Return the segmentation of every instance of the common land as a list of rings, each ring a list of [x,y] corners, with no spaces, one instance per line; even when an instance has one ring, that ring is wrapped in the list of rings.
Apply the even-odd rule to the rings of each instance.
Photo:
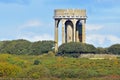
[[[117,57],[113,59],[97,59],[81,58],[63,57],[59,56],[55,56],[53,52],[49,52],[48,54],[38,55],[18,55],[4,54],[0,54],[0,80],[10,80],[8,79],[15,80],[120,80],[120,58],[118,57]]]
[[[4,41],[0,41],[0,80],[120,80],[120,56],[119,58],[120,52],[120,44],[115,44],[107,48],[103,48],[99,47],[97,48],[90,44],[77,43],[73,43],[73,42],[60,45],[57,53],[54,52],[54,41],[42,41],[32,42],[25,40],[19,39],[21,40]]]

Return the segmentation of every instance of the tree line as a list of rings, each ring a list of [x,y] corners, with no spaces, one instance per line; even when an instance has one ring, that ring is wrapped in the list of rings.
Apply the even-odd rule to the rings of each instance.
[[[71,43],[66,43],[61,45],[60,47],[59,45],[58,54],[57,55],[67,56],[78,57],[81,55],[79,54],[89,54],[87,53],[92,54],[111,54],[120,55],[120,44],[115,44],[107,48],[97,47],[97,49],[94,45],[90,44],[83,43],[77,42],[69,42]]]
[[[21,39],[17,40],[5,41],[0,41],[0,53],[16,54],[20,55],[21,54],[39,55],[46,53],[50,52],[48,51],[53,51],[54,53],[54,41],[41,41],[31,42],[27,40]],[[96,54],[114,54],[119,55],[120,53],[120,44],[115,44],[107,48],[97,47],[97,49],[94,45],[90,44],[83,43],[77,42],[72,42],[68,43],[65,43],[59,46],[59,47],[58,51],[56,55],[62,55],[77,56],[81,54],[85,54],[89,53]]]
[[[0,41],[0,53],[16,54],[20,55],[21,54],[30,54],[33,55],[31,54],[37,55],[45,53],[48,53],[49,51],[53,51],[54,43],[53,41],[41,41],[31,42],[23,39],[19,39],[19,40],[5,41]]]

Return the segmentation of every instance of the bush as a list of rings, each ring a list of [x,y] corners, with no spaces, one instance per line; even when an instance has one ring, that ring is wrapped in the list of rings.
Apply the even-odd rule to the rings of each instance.
[[[96,53],[99,54],[108,54],[108,52],[107,48],[98,47],[97,49],[96,47]]]
[[[113,45],[108,48],[108,52],[114,54],[120,54],[120,44],[115,44]]]
[[[67,55],[65,54],[70,55],[74,57],[78,57],[79,55],[85,53],[83,54],[90,53],[95,53],[96,51],[96,49],[93,45],[89,44],[82,43],[76,42],[69,42],[71,43],[66,43],[61,45],[58,50],[58,55]]]
[[[53,50],[54,44],[54,42],[52,41],[39,41],[32,43],[32,44],[30,48],[30,54],[33,55],[39,55],[44,53],[48,53],[48,52]]]
[[[40,63],[40,61],[38,60],[34,60],[34,65],[39,65]]]
[[[37,55],[45,53],[49,53],[48,52],[53,50],[54,45],[54,41],[43,41],[31,42],[26,40],[20,39],[19,40],[5,41],[1,41],[0,44],[0,53],[4,53],[15,54],[19,55],[24,54],[30,54]]]
[[[5,41],[2,42],[2,45],[0,45],[0,53],[4,53],[15,54],[27,54],[29,50],[29,48],[30,44],[32,43],[26,40],[20,39],[19,40]]]
[[[15,77],[21,70],[21,68],[15,65],[10,64],[6,62],[2,63],[4,62],[0,62],[0,77]]]
[[[50,74],[49,69],[48,69],[45,67],[41,65],[37,66],[39,65],[31,67],[30,67],[24,71],[24,75],[23,72],[20,74],[19,73],[19,77],[34,78],[45,78],[50,77]]]

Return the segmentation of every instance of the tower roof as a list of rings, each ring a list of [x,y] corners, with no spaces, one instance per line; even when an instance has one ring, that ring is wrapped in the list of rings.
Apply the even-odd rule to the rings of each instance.
[[[54,17],[55,19],[60,18],[77,18],[86,19],[87,18],[86,14],[86,10],[82,9],[55,9],[54,12]]]

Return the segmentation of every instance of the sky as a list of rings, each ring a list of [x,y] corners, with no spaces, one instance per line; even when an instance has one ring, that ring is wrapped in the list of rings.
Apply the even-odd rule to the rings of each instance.
[[[97,47],[108,47],[114,44],[120,44],[120,0],[0,0],[0,41],[6,40],[25,39],[30,41],[49,40],[54,40],[54,18],[53,20],[54,13],[54,9],[86,9],[87,13],[86,30],[86,43],[92,44]],[[59,46],[61,42],[61,29],[59,29]]]

